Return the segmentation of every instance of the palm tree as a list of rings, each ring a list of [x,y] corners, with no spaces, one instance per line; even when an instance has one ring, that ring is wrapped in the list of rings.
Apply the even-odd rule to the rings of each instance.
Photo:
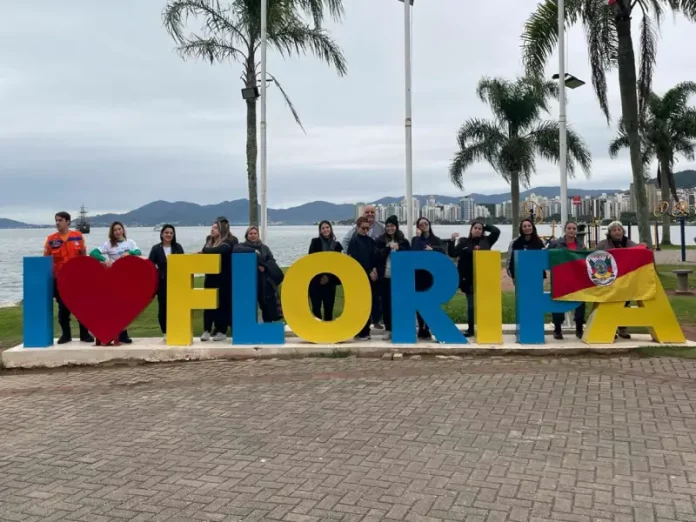
[[[647,97],[646,110],[642,113],[639,123],[639,133],[641,141],[642,163],[647,170],[653,160],[657,159],[657,181],[661,189],[662,201],[670,201],[670,192],[675,202],[678,202],[673,170],[677,155],[681,155],[690,161],[694,160],[694,140],[696,140],[696,108],[688,106],[689,97],[696,94],[696,82],[684,82],[676,85],[661,97],[653,92]],[[610,143],[609,152],[611,157],[615,157],[621,149],[629,147],[629,140],[623,120],[620,120],[618,136]],[[670,215],[664,214],[662,244],[671,244],[670,229]]]
[[[208,60],[212,63],[231,61],[242,63],[243,69],[241,79],[245,88],[256,89],[258,84],[259,65],[257,61],[260,51],[261,17],[259,0],[231,0],[228,6],[224,7],[216,0],[169,0],[163,12],[163,20],[166,29],[176,42],[179,54],[184,58],[197,58]],[[322,26],[326,8],[335,20],[340,20],[343,13],[342,0],[268,0],[267,42],[270,50],[275,50],[284,57],[311,53],[336,69],[339,75],[345,75],[347,68],[341,49]],[[258,224],[257,174],[256,169],[258,152],[256,98],[246,99],[247,119],[247,134],[246,147],[250,224]],[[278,88],[289,107],[298,125],[302,126],[299,116],[286,92],[275,77],[269,73],[268,77]],[[203,20],[200,33],[185,34],[189,18],[199,18]]]
[[[482,101],[490,106],[495,119],[491,121],[476,119],[468,119],[460,129],[457,138],[460,150],[456,153],[450,167],[450,178],[455,185],[462,189],[464,171],[477,161],[485,161],[511,185],[513,230],[517,229],[520,219],[520,180],[525,186],[529,186],[531,175],[536,171],[536,156],[555,162],[559,162],[559,127],[557,121],[540,121],[541,113],[549,111],[549,100],[558,96],[558,86],[552,82],[544,82],[529,78],[520,78],[513,82],[499,78],[483,78],[479,81],[476,93]],[[588,176],[590,172],[591,154],[581,137],[569,129],[567,133],[568,156],[567,171],[572,177],[577,162]]]
[[[648,245],[652,244],[649,226],[649,216],[652,211],[648,207],[639,130],[640,115],[644,110],[651,89],[653,70],[656,60],[656,42],[658,31],[665,9],[684,14],[689,20],[696,20],[696,0],[564,0],[565,21],[569,25],[580,23],[584,26],[592,72],[592,82],[601,108],[609,123],[610,117],[607,96],[606,72],[616,67],[618,71],[623,122],[629,145],[640,240]],[[527,21],[523,34],[523,57],[528,75],[542,76],[547,62],[558,39],[557,0],[543,0]],[[640,20],[640,73],[637,74],[631,26],[632,19]]]

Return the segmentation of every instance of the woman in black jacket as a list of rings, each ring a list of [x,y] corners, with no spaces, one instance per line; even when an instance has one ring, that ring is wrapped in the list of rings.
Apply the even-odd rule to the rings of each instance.
[[[374,240],[367,235],[370,229],[370,224],[366,217],[360,217],[356,223],[356,233],[351,239],[347,250],[347,254],[355,259],[364,269],[369,279],[371,288],[373,294],[376,290],[375,282],[378,278],[377,268],[378,264],[377,249]],[[369,316],[366,324],[356,337],[355,339],[361,341],[370,339],[370,329],[371,319]]]
[[[497,241],[500,235],[500,230],[492,225],[486,225],[479,221],[472,221],[469,236],[458,240],[455,247],[454,242],[459,235],[454,232],[449,248],[449,257],[458,258],[457,268],[460,280],[460,290],[467,296],[467,316],[468,326],[465,336],[470,337],[474,335],[474,291],[474,252],[478,250],[490,250]]]
[[[433,233],[429,219],[422,217],[416,221],[416,235],[412,240],[411,249],[415,251],[431,251],[446,254],[445,248],[442,241]],[[415,274],[415,285],[416,291],[424,291],[430,288],[433,283],[433,276],[426,270],[417,270]],[[418,338],[427,340],[432,339],[432,335],[427,324],[426,324],[421,315],[417,312],[418,334]]]
[[[385,226],[386,233],[380,237],[376,241],[378,255],[378,275],[377,288],[381,298],[382,304],[385,331],[384,340],[391,340],[392,332],[391,282],[391,254],[396,251],[405,251],[410,250],[410,244],[399,229],[399,225],[397,216],[393,215],[386,219]]]
[[[333,274],[325,273],[314,277],[310,283],[309,288],[309,295],[313,313],[318,319],[322,320],[322,304],[323,306],[323,321],[332,321],[337,286],[341,281]],[[324,220],[319,223],[319,235],[311,240],[308,253],[311,254],[323,252],[342,252],[343,250],[341,243],[337,241],[333,232],[332,226],[329,221]]]
[[[158,270],[159,280],[157,293],[158,305],[158,321],[163,335],[166,341],[167,289],[167,258],[172,254],[184,254],[183,247],[177,242],[176,237],[175,226],[168,224],[162,226],[160,233],[160,243],[153,246],[149,255],[149,260],[155,265]]]
[[[278,266],[269,247],[261,241],[259,233],[258,227],[252,225],[247,230],[245,234],[245,242],[241,246],[256,251],[258,263],[257,286],[257,301],[261,310],[263,322],[274,322],[283,318],[282,308],[278,288],[284,277],[282,271]]]
[[[231,275],[231,257],[233,249],[238,243],[237,238],[231,233],[228,220],[224,217],[219,217],[211,227],[211,231],[200,253],[207,254],[221,254],[221,272],[217,274],[205,274],[204,288],[214,288],[218,290],[218,308],[214,310],[204,310],[204,331],[201,337],[201,341],[207,341],[211,338],[215,341],[225,341],[227,332],[231,325],[232,304]]]
[[[519,236],[511,242],[508,251],[506,261],[506,270],[509,277],[515,280],[515,251],[522,250],[543,250],[545,247],[543,240],[539,237],[535,226],[531,219],[525,218],[520,222],[519,229]],[[547,276],[544,272],[544,278]]]

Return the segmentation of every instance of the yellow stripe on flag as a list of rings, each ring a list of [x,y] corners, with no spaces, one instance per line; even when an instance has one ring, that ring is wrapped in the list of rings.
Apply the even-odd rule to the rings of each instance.
[[[567,301],[594,302],[599,302],[642,301],[655,298],[658,280],[654,265],[650,264],[639,268],[625,275],[620,275],[612,284],[605,286],[595,286],[565,295],[561,298],[557,298],[554,300]]]

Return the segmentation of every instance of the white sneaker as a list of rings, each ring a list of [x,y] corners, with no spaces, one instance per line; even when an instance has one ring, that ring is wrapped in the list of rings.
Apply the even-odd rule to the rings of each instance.
[[[220,332],[219,332],[213,336],[212,340],[220,342],[221,341],[225,341],[227,338],[225,334]]]
[[[383,336],[383,340],[391,340],[392,338],[392,332],[390,331],[385,331],[385,333]]]
[[[163,336],[163,339],[166,344],[167,337],[165,333]]]
[[[209,341],[211,338],[210,332],[206,331],[201,335],[201,341]]]

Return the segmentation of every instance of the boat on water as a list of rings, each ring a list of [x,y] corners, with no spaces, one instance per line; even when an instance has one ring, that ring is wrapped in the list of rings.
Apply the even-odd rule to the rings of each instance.
[[[162,227],[163,224],[158,224],[153,227],[153,229],[156,233],[157,232],[161,231]]]
[[[76,224],[75,229],[84,234],[89,234],[91,229],[90,223],[87,218],[87,211],[83,204],[80,210],[80,214]]]

